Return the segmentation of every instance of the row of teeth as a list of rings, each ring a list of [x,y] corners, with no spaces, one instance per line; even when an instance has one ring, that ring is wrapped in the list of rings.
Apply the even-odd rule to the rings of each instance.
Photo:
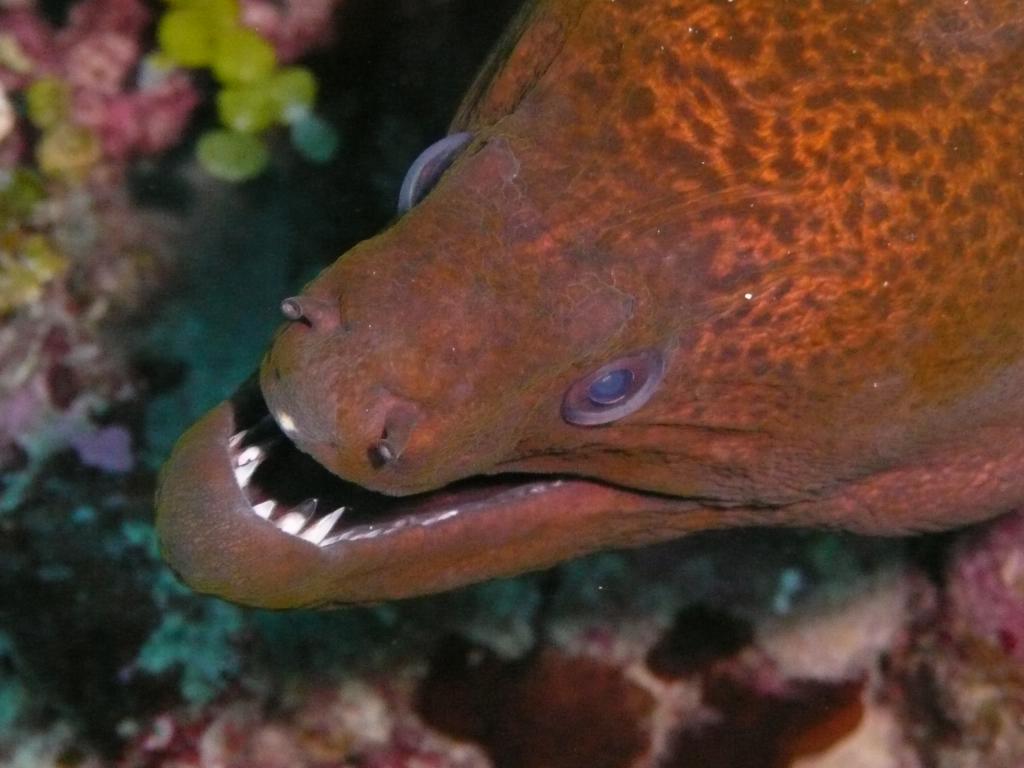
[[[271,499],[251,505],[251,509],[255,514],[271,523],[281,531],[320,547],[326,547],[341,541],[353,541],[373,538],[392,533],[409,525],[430,526],[458,516],[465,510],[455,508],[431,514],[408,516],[384,525],[360,525],[335,533],[335,528],[348,508],[342,505],[323,517],[317,517],[318,498],[311,498],[275,517],[282,505]],[[229,447],[233,456],[233,472],[240,490],[245,493],[250,481],[260,464],[266,457],[275,438],[241,447],[250,431],[241,431],[230,438]],[[508,491],[513,496],[534,495],[563,485],[564,480],[557,480],[535,483]]]
[[[347,508],[343,506],[320,518],[316,517],[318,499],[310,498],[276,518],[273,518],[280,505],[272,499],[263,501],[252,506],[252,511],[260,517],[270,522],[283,532],[321,547],[326,547],[342,539],[343,535],[330,536]],[[257,443],[248,446],[238,452],[233,461],[233,470],[238,487],[244,492],[256,470],[268,453],[268,445]],[[233,454],[243,442],[247,432],[243,430],[230,438],[229,445]]]

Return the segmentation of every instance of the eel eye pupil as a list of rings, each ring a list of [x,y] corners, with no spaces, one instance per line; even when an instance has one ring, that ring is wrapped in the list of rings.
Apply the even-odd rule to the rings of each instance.
[[[563,419],[570,424],[585,426],[594,426],[614,422],[637,411],[650,399],[660,384],[664,370],[664,360],[661,352],[656,349],[643,349],[611,361],[578,380],[569,387],[563,398],[561,413]]]
[[[627,395],[634,380],[634,373],[629,369],[622,368],[611,371],[591,383],[587,392],[588,399],[596,406],[610,406],[620,401]]]

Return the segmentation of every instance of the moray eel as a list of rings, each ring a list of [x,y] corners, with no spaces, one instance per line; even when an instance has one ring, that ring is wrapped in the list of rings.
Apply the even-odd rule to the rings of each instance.
[[[1024,7],[1016,0],[536,0],[528,3],[476,81],[443,141],[423,153],[403,185],[400,216],[385,232],[355,247],[282,305],[286,319],[255,379],[183,435],[162,473],[157,526],[164,557],[195,590],[273,608],[359,603],[423,594],[543,567],[596,550],[636,546],[702,530],[738,526],[829,526],[876,535],[942,529],[994,516],[1024,502]]]

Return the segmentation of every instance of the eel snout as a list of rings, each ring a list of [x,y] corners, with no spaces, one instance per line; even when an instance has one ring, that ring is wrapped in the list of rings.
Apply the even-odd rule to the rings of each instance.
[[[444,590],[468,583],[538,568],[606,546],[610,540],[623,544],[647,541],[651,514],[680,509],[679,501],[624,490],[581,479],[539,475],[476,476],[430,492],[397,498],[380,494],[336,477],[294,446],[271,418],[253,380],[231,399],[218,405],[181,438],[162,473],[157,500],[157,527],[163,556],[180,577],[196,590],[246,604],[272,608],[361,603]]]

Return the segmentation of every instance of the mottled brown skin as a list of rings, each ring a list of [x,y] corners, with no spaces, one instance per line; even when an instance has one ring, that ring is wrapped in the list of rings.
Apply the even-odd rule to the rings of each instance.
[[[304,297],[326,308],[316,323],[285,326],[263,364],[261,386],[273,413],[294,421],[293,440],[330,470],[361,485],[395,495],[428,490],[470,475],[505,472],[558,473],[586,478],[532,501],[529,510],[493,510],[426,532],[415,542],[377,542],[387,584],[364,580],[356,554],[304,566],[285,544],[249,542],[230,559],[188,537],[189,526],[217,514],[184,507],[173,466],[209,451],[214,428],[200,429],[172,460],[160,513],[165,552],[199,588],[249,602],[284,605],[404,596],[534,568],[594,549],[644,543],[703,528],[753,524],[825,525],[878,534],[937,529],[993,516],[1024,502],[1024,6],[1017,0],[813,0],[538,0],[529,7],[474,87],[452,129],[473,131],[473,142],[430,195],[383,234],[356,247],[305,288]],[[600,428],[570,425],[559,416],[563,394],[574,381],[614,358],[647,347],[664,351],[668,368],[657,394],[636,413]],[[400,459],[381,466],[370,451],[392,420],[408,433]],[[293,560],[306,587],[271,586],[254,562],[289,571]],[[199,504],[216,506],[210,489]]]

